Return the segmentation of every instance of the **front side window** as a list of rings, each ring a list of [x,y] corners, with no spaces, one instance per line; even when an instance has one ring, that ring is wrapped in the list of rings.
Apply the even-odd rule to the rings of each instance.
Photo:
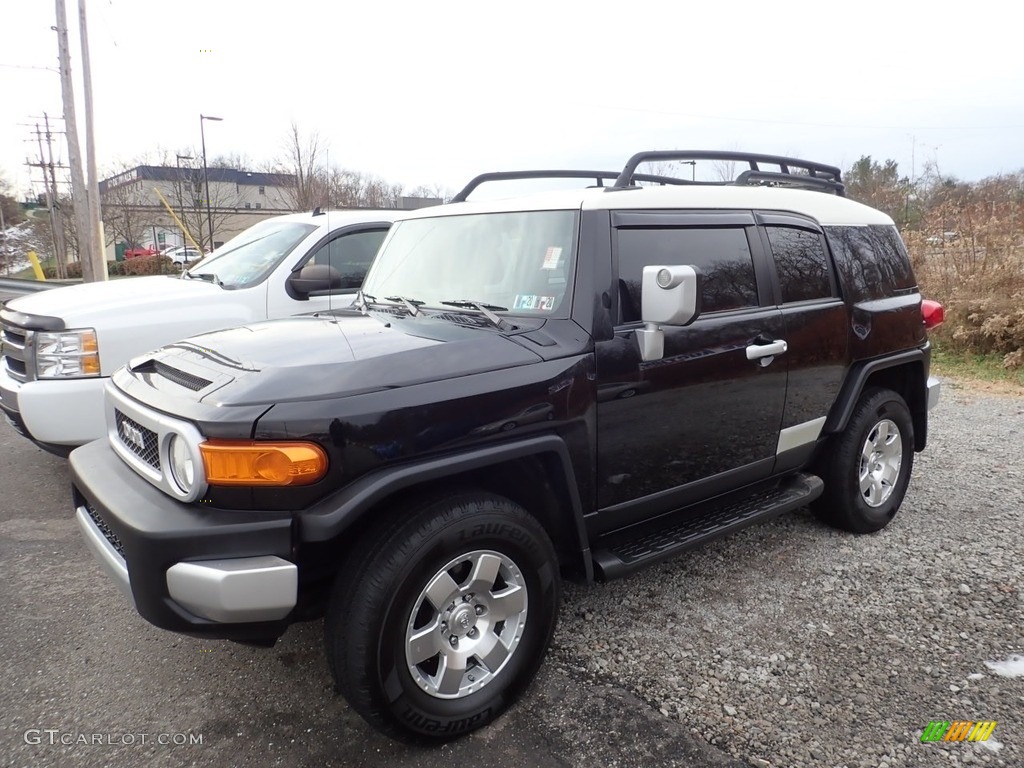
[[[740,227],[693,228],[624,228],[617,231],[617,252],[619,279],[620,321],[626,323],[640,320],[642,272],[646,265],[692,265],[703,274],[702,314],[758,306],[757,287],[752,258],[745,231]]]
[[[359,288],[362,284],[367,271],[388,230],[380,230],[353,232],[336,238],[318,248],[308,263],[312,264],[327,265],[337,270],[341,277],[341,288]]]
[[[412,219],[396,223],[373,264],[364,284],[364,293],[369,301],[386,301],[393,297],[403,297],[429,308],[448,309],[451,302],[475,302],[488,305],[495,311],[548,316],[568,316],[577,216],[574,210],[489,213]]]
[[[245,288],[259,283],[306,237],[317,228],[313,225],[293,222],[282,222],[271,219],[253,226],[225,243],[200,264],[188,271],[189,276],[215,280],[226,288]]]
[[[797,302],[832,297],[834,293],[831,269],[821,236],[811,231],[789,227],[769,226],[766,230],[774,259],[783,303]]]

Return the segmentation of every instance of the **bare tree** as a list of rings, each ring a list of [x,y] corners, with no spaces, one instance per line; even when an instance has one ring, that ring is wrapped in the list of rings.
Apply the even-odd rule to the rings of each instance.
[[[150,223],[152,216],[146,209],[149,204],[148,196],[138,182],[108,186],[101,196],[105,235],[108,246],[117,242],[124,242],[131,248],[139,247],[144,238],[144,227]]]
[[[203,236],[208,226],[204,194],[205,190],[201,168],[181,167],[181,175],[177,177],[173,186],[173,195],[167,198],[176,215],[180,217],[188,233],[199,243],[204,243]],[[238,193],[233,193],[228,185],[211,180],[210,187],[210,218],[215,232],[222,230],[224,225],[239,205]]]
[[[440,184],[434,184],[430,186],[424,185],[420,185],[405,193],[407,197],[427,198],[438,199],[445,203],[450,201],[454,194],[450,189]]]
[[[251,159],[245,154],[237,152],[233,152],[219,155],[208,161],[208,168],[245,169],[252,167]]]
[[[327,148],[316,131],[303,135],[298,125],[293,120],[286,138],[282,163],[286,167],[294,174],[296,182],[292,194],[292,207],[296,210],[312,210],[315,206],[328,206],[329,186],[328,170],[323,160]]]
[[[718,181],[731,182],[735,180],[738,174],[736,161],[718,160],[712,161],[712,168],[716,178]]]

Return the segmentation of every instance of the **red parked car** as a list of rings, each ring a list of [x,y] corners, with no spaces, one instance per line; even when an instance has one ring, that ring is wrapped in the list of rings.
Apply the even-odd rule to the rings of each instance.
[[[131,249],[127,249],[124,253],[125,260],[139,257],[159,255],[159,251],[151,248],[135,248]]]

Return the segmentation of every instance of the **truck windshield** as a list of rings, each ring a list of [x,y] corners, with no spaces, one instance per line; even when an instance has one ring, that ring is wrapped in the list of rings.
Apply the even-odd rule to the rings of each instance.
[[[245,288],[259,283],[310,233],[317,228],[312,224],[269,220],[253,226],[230,240],[188,271],[188,276],[211,280],[227,288]]]
[[[372,265],[364,284],[364,294],[369,301],[387,300],[391,297],[403,297],[425,308],[449,309],[477,303],[498,311],[545,316],[568,316],[577,215],[575,210],[556,210],[455,215],[397,221]]]

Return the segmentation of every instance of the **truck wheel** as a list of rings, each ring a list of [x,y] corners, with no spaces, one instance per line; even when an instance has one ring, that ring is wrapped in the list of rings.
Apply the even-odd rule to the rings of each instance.
[[[540,523],[511,500],[487,493],[465,492],[422,504],[394,516],[392,524],[379,527],[337,578],[325,623],[326,650],[337,687],[355,710],[377,729],[402,738],[447,740],[483,726],[503,712],[527,686],[542,662],[556,623],[559,595],[558,568],[554,548]]]
[[[826,490],[813,506],[819,517],[834,526],[855,533],[870,533],[884,528],[898,511],[906,492],[912,470],[914,454],[913,424],[906,403],[898,393],[888,389],[872,388],[862,394],[846,428],[828,448],[820,467]]]

